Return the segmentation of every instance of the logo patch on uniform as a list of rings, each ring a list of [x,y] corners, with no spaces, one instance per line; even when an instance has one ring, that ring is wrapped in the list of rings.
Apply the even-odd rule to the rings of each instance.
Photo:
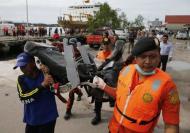
[[[152,85],[152,89],[155,91],[160,87],[161,81],[159,80],[155,80]]]
[[[149,103],[152,102],[153,98],[153,96],[149,93],[145,93],[143,96],[143,100],[145,103]]]
[[[171,104],[175,104],[179,103],[179,96],[177,91],[175,90],[173,90],[169,92],[169,101]]]

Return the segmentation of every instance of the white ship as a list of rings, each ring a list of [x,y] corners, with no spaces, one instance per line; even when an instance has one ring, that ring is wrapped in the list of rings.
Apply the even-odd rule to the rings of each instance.
[[[89,0],[86,0],[82,3],[84,4],[78,5],[74,5],[70,6],[65,10],[63,11],[62,16],[58,17],[58,23],[64,27],[73,27],[73,24],[75,25],[74,28],[77,25],[81,25],[83,27],[82,25],[86,25],[87,21],[88,21],[88,17],[93,16],[100,10],[101,3],[91,4]],[[71,24],[72,26],[70,26]]]

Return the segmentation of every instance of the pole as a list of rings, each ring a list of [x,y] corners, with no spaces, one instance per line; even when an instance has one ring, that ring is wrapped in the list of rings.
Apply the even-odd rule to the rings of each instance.
[[[27,25],[26,33],[27,35],[27,40],[29,38],[29,34],[28,29],[29,31],[29,25],[28,12],[28,0],[26,0],[26,13]]]

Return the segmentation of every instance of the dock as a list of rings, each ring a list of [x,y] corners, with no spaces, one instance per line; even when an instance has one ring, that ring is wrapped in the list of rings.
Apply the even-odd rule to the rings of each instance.
[[[30,37],[24,36],[20,36],[16,37],[12,36],[0,36],[0,45],[4,44],[8,44],[7,43],[11,45],[10,43],[18,42],[29,41],[41,41],[46,39],[50,39],[52,37],[47,36],[41,37],[36,36],[38,37],[32,36],[28,36]]]
[[[23,45],[28,41],[33,41],[42,42],[46,40],[46,39],[50,39],[52,37],[46,36],[41,37],[37,36],[15,36],[17,37],[11,36],[0,36],[0,52],[7,52],[9,51],[11,47],[18,47],[23,48]]]

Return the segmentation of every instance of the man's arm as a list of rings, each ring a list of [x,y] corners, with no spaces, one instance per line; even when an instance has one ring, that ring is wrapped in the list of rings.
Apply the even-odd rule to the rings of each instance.
[[[173,47],[174,49],[172,42],[170,45],[169,57],[169,61],[173,60],[172,59],[173,51]]]
[[[164,89],[163,96],[165,97],[163,102],[162,111],[163,119],[165,123],[165,133],[179,133],[179,125],[180,121],[179,117],[180,107],[180,101],[178,92],[175,83],[171,81],[172,82],[168,82],[165,86],[166,88]]]
[[[165,133],[179,133],[179,125],[174,125],[165,123]]]
[[[116,88],[111,87],[107,85],[106,85],[104,89],[103,88],[104,92],[105,92],[110,96],[115,99],[116,99]]]

